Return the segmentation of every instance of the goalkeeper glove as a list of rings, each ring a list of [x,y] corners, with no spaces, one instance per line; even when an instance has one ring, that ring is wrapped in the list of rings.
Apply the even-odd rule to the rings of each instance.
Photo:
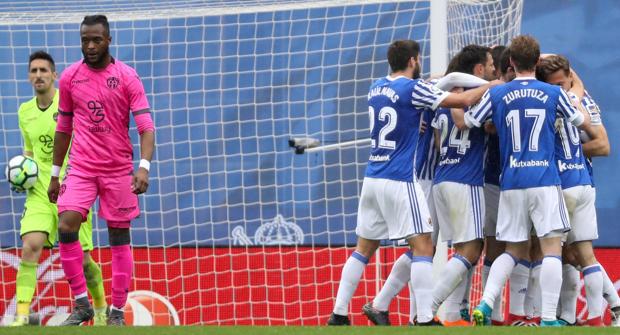
[[[24,193],[27,191],[23,188],[19,187],[13,185],[12,184],[10,188],[11,190],[12,191],[18,193]]]

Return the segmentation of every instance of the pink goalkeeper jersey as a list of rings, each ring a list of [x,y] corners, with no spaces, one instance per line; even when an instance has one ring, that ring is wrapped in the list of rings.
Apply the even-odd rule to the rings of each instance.
[[[59,84],[60,97],[59,102],[59,112],[66,116],[73,116],[73,137],[69,155],[70,170],[92,176],[110,176],[131,174],[133,167],[133,150],[129,135],[130,111],[135,115],[149,112],[149,106],[141,80],[133,68],[115,59],[104,69],[92,69],[82,61],[76,62],[63,71]]]

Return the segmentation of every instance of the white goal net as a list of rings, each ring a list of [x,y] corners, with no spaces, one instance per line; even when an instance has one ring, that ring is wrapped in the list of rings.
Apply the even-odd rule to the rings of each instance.
[[[106,14],[111,21],[112,55],[134,67],[143,80],[156,125],[156,148],[149,191],[140,197],[141,217],[132,223],[135,268],[128,322],[135,324],[194,324],[311,325],[324,324],[332,308],[342,267],[356,241],[354,232],[358,197],[369,150],[365,142],[342,148],[336,144],[367,138],[368,126],[366,93],[373,80],[387,74],[386,50],[395,39],[416,39],[421,45],[424,74],[430,69],[430,1],[304,1],[300,0],[172,1],[1,1],[0,6],[0,39],[5,47],[0,54],[0,126],[0,163],[23,151],[17,120],[17,108],[34,94],[27,78],[28,54],[43,48],[55,58],[58,72],[81,58],[79,24],[84,15]],[[449,56],[467,43],[504,44],[519,31],[522,1],[448,1]],[[0,313],[7,321],[14,312],[15,274],[20,246],[19,221],[25,197],[11,193],[7,184],[0,188],[0,281]],[[60,269],[57,250],[45,252],[39,268],[39,284],[32,307],[46,323],[70,308],[69,290]],[[375,295],[402,249],[387,244],[367,269],[352,302],[352,322],[367,324],[359,312],[363,303]],[[94,258],[102,264],[106,288],[110,291],[110,253],[104,220],[96,220],[94,230]],[[287,143],[290,137],[311,137],[337,148],[297,156]],[[409,309],[406,291],[392,305],[393,324],[406,324]],[[130,132],[137,153],[138,138],[133,123]]]

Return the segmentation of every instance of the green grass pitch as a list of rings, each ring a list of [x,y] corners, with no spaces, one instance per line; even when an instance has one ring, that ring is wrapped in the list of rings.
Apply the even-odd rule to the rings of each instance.
[[[411,327],[294,327],[277,326],[267,327],[235,326],[179,326],[177,327],[126,327],[122,328],[110,327],[26,327],[15,329],[4,327],[0,329],[0,334],[55,335],[105,335],[110,334],[119,335],[123,334],[142,335],[192,335],[196,334],[207,335],[307,335],[421,335],[488,335],[507,335],[511,334],[525,335],[534,334],[539,335],[555,334],[560,335],[594,334],[592,335],[620,334],[620,328],[598,328],[576,327],[548,328],[526,327],[476,327],[454,328],[430,327],[431,328]]]

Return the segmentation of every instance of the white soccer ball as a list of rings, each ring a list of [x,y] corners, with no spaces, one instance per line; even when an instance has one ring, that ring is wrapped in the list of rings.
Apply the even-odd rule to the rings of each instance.
[[[14,187],[15,190],[22,192],[31,188],[36,184],[38,176],[38,167],[36,162],[32,158],[22,155],[17,155],[9,160],[5,170],[5,175],[10,184]]]

